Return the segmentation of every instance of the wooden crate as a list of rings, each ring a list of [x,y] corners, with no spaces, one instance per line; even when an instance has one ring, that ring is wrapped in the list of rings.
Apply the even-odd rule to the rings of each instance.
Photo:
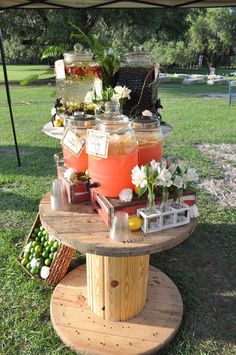
[[[115,213],[119,211],[123,211],[128,213],[130,215],[136,215],[137,209],[146,207],[147,203],[147,197],[143,196],[139,198],[137,195],[134,195],[131,202],[122,202],[117,198],[107,198],[104,196],[98,194],[91,189],[91,203],[93,208],[101,217],[106,224],[106,225],[111,226]],[[190,206],[196,203],[196,196],[195,192],[185,192],[183,198],[185,203]],[[162,198],[158,197],[155,200],[155,204],[160,204]]]
[[[66,191],[68,198],[69,203],[76,203],[86,201],[90,199],[90,194],[88,190],[86,185],[89,181],[87,180],[80,181],[76,183],[73,183],[69,181],[64,178],[64,172],[68,169],[64,166],[57,166],[57,170],[58,178],[63,180],[63,181]]]
[[[36,227],[41,224],[40,220],[40,216],[39,213],[38,213],[29,233],[25,241],[23,250],[22,251],[17,261],[28,275],[33,279],[43,280],[46,283],[50,285],[57,285],[65,275],[75,252],[75,250],[69,247],[68,247],[61,243],[58,249],[55,257],[52,262],[50,266],[50,272],[48,278],[44,280],[38,275],[32,275],[28,269],[21,264],[22,258],[23,258],[24,250],[25,247],[29,242],[31,238],[33,232]]]

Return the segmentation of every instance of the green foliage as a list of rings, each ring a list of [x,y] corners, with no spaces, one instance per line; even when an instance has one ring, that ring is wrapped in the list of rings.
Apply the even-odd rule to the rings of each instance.
[[[52,57],[56,58],[60,56],[66,51],[65,46],[61,45],[53,45],[55,46],[51,46],[45,49],[42,54],[41,59],[44,59]]]

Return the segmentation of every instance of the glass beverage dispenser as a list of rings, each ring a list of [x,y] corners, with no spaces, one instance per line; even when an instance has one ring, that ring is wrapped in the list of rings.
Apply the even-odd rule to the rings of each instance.
[[[98,63],[94,62],[92,54],[88,52],[82,51],[82,47],[79,43],[74,46],[74,51],[70,52],[64,54],[65,79],[61,80],[57,80],[57,96],[60,96],[62,102],[65,107],[76,105],[78,106],[85,101],[86,94],[90,91],[95,90],[97,95],[100,96],[102,88],[102,72],[100,67]]]
[[[98,183],[98,187],[94,189],[98,193],[108,197],[118,197],[120,192],[125,188],[133,188],[131,180],[131,172],[134,166],[138,164],[138,148],[136,139],[130,123],[128,117],[119,113],[119,104],[109,103],[105,103],[105,113],[97,117],[97,121],[96,130],[103,132],[108,136],[108,143],[107,156],[105,157],[98,156],[89,153],[89,175],[93,183]]]
[[[134,47],[134,51],[125,54],[121,56],[121,66],[118,72],[116,81],[117,85],[126,86],[132,90],[131,95],[131,99],[125,104],[122,112],[130,117],[133,117],[139,114],[146,109],[151,110],[155,107],[155,104],[157,100],[157,88],[158,66],[154,65],[151,59],[151,53],[144,51],[139,47]]]
[[[138,156],[138,161],[139,166],[144,165],[154,159],[156,161],[161,162],[163,153],[163,138],[162,131],[159,120],[151,116],[142,116],[144,115],[138,117],[131,121],[135,134],[138,144],[139,149]]]
[[[77,172],[85,172],[88,168],[88,156],[86,152],[86,136],[88,128],[93,128],[95,124],[95,117],[92,115],[87,115],[79,112],[74,114],[74,116],[67,116],[65,120],[65,126],[71,129],[75,136],[73,137],[74,141],[74,145],[80,147],[82,144],[82,148],[79,153],[80,154],[76,154],[75,151],[70,149],[66,144],[62,144],[62,148],[64,160],[65,165],[69,168],[73,168]]]

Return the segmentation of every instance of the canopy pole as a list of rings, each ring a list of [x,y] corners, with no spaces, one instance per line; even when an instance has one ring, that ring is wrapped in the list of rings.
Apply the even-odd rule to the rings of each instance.
[[[15,129],[13,114],[12,108],[11,101],[10,93],[9,84],[6,66],[4,49],[3,47],[3,43],[1,27],[0,28],[0,47],[2,62],[4,75],[5,85],[7,97],[8,104],[11,122],[14,140],[16,152],[17,160],[19,168],[21,165],[18,147]]]

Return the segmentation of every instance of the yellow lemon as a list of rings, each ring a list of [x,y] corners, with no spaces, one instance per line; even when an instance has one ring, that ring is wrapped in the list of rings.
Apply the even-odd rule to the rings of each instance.
[[[57,118],[54,123],[55,127],[62,127],[63,125],[63,120],[61,118]]]
[[[141,188],[138,186],[139,187],[135,186],[134,188],[134,192],[138,195],[139,195]]]
[[[86,109],[90,111],[91,109],[91,111],[95,109],[95,106],[92,104],[87,104]]]
[[[142,224],[142,218],[137,216],[130,216],[128,220],[129,226],[131,231],[135,231],[141,228]]]

